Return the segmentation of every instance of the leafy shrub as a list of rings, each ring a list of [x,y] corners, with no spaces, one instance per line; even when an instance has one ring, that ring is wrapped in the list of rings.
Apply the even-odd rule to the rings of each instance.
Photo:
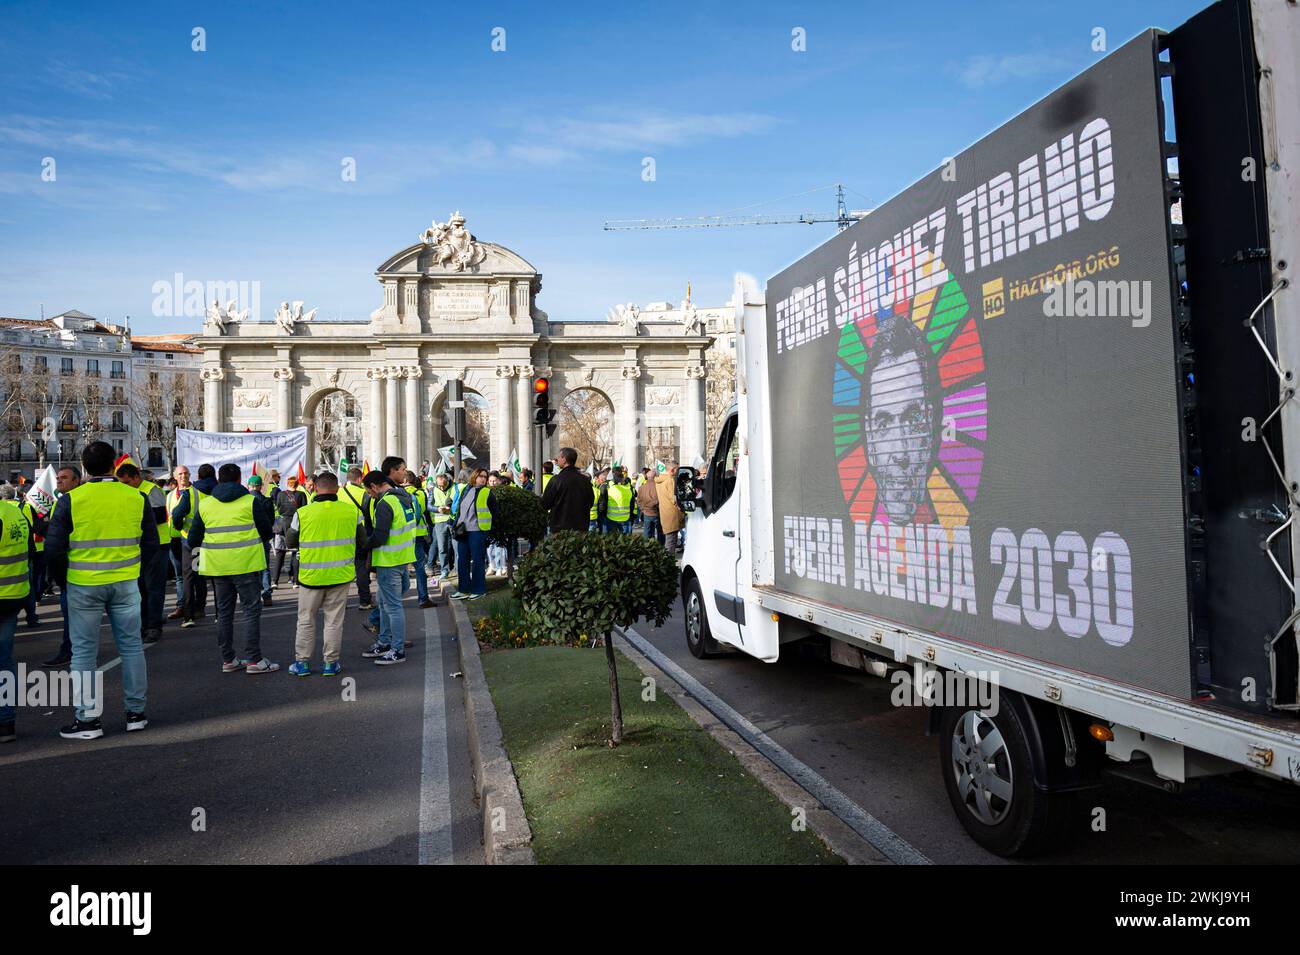
[[[526,540],[534,547],[544,538],[548,524],[548,515],[538,496],[515,485],[492,488],[492,498],[497,509],[488,536],[491,543],[501,545],[512,543],[517,537]]]
[[[482,604],[483,616],[474,623],[474,632],[480,644],[497,649],[513,649],[560,644],[577,647],[591,647],[595,642],[583,633],[573,640],[556,640],[535,629],[530,631],[526,625],[522,608],[510,590],[484,597]]]
[[[604,636],[609,670],[613,730],[610,745],[621,742],[622,724],[615,660],[609,635],[614,627],[628,627],[641,619],[653,620],[657,627],[668,618],[678,591],[678,568],[675,560],[657,541],[634,535],[563,532],[548,538],[521,563],[515,578],[514,593],[523,608],[525,631],[547,636],[553,642],[574,643],[584,635]]]

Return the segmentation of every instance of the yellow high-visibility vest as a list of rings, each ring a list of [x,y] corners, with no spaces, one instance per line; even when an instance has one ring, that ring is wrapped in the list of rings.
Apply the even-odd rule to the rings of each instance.
[[[211,496],[204,497],[200,503],[200,513],[204,526],[204,537],[200,547],[199,573],[206,576],[230,576],[266,570],[266,554],[254,520],[254,497],[249,493],[229,502],[222,502]]]
[[[358,519],[356,509],[351,503],[336,500],[332,501],[317,501],[298,510],[300,560],[298,581],[309,586],[322,587],[349,583],[355,579],[356,534]]]
[[[28,538],[31,526],[20,506],[11,501],[0,501],[0,599],[20,599],[26,597],[30,591]]]
[[[68,491],[72,529],[69,542],[67,582],[84,586],[95,586],[138,579],[141,559],[140,542],[146,502],[138,490],[114,480],[92,480]]]

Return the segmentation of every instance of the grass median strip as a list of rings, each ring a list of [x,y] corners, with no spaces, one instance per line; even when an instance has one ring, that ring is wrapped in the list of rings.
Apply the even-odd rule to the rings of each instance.
[[[781,864],[830,863],[840,861],[809,831],[796,830],[793,815],[663,691],[645,701],[640,671],[620,653],[619,670],[626,731],[623,744],[613,750],[606,745],[609,729],[608,673],[603,651],[562,647],[485,651],[482,661],[534,835],[534,849],[539,863],[681,864],[686,863]]]

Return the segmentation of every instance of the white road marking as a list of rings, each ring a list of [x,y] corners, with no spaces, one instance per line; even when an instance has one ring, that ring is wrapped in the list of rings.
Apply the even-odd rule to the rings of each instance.
[[[420,795],[418,863],[422,865],[433,864],[453,864],[452,819],[450,791],[446,704],[443,687],[443,657],[441,629],[436,618],[436,610],[423,610],[425,643],[425,671]]]
[[[902,864],[931,864],[929,859],[842,792],[770,738],[751,722],[703,685],[632,628],[628,628],[619,634],[658,667],[679,683],[688,693],[752,745],[775,765],[811,793],[826,807],[894,863]]]

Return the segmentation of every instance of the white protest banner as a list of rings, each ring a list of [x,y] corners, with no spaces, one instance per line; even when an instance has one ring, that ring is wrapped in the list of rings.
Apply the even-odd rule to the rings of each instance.
[[[193,475],[200,464],[210,463],[217,467],[226,463],[238,464],[245,478],[251,475],[254,462],[260,469],[277,470],[282,474],[295,473],[299,464],[305,465],[307,433],[305,426],[281,431],[229,433],[219,433],[181,429],[176,430],[176,463],[187,466]]]

